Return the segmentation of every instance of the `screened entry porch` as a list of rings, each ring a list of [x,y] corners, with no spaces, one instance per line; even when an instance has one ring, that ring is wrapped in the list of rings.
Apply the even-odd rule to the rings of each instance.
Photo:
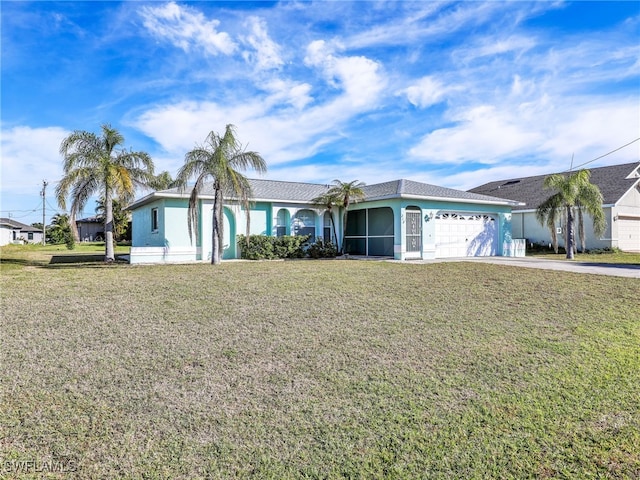
[[[345,235],[345,253],[353,255],[376,256],[394,256],[394,219],[393,210],[389,207],[374,208],[355,210],[350,210],[348,214]]]

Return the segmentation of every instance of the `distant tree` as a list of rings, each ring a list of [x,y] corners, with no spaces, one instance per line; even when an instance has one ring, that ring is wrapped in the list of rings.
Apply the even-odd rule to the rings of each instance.
[[[49,238],[49,242],[53,244],[62,244],[68,242],[69,238],[73,239],[73,235],[70,226],[69,214],[62,214],[58,213],[52,217],[51,224],[48,229],[47,235]]]
[[[164,171],[154,177],[149,184],[150,188],[157,191],[170,189],[173,188],[178,187],[177,181],[173,179],[168,171]]]
[[[79,130],[72,133],[64,139],[60,147],[60,152],[64,159],[64,176],[56,188],[56,194],[59,205],[65,209],[67,196],[71,193],[72,202],[70,212],[74,222],[76,213],[82,210],[90,197],[97,194],[105,200],[105,262],[115,261],[113,238],[113,199],[115,195],[124,203],[132,200],[137,186],[147,186],[153,178],[153,161],[147,153],[128,150],[122,147],[125,139],[117,130],[106,124],[101,126],[101,135]]]
[[[566,235],[565,246],[567,259],[573,259],[576,244],[574,227],[577,215],[582,240],[583,250],[585,244],[584,235],[583,212],[590,214],[592,218],[595,235],[603,235],[606,226],[605,215],[602,207],[603,197],[598,187],[590,182],[590,170],[580,170],[567,176],[556,174],[546,177],[544,181],[544,188],[557,191],[537,207],[536,216],[541,225],[549,226],[556,253],[557,249],[556,222],[566,220]]]
[[[250,168],[260,173],[265,172],[267,168],[265,160],[257,153],[245,151],[235,136],[235,126],[228,124],[223,137],[212,131],[207,137],[204,145],[198,146],[185,155],[185,163],[178,173],[176,180],[182,189],[186,188],[188,180],[195,176],[195,182],[189,199],[188,214],[188,226],[190,238],[195,230],[197,236],[198,228],[198,199],[201,191],[207,179],[212,179],[214,197],[212,219],[212,264],[219,264],[222,258],[224,237],[223,226],[223,204],[225,195],[230,195],[234,197],[245,207],[247,220],[249,216],[249,204],[252,193],[248,179],[238,171]]]
[[[117,242],[124,239],[129,225],[129,210],[126,209],[124,204],[118,198],[114,198],[112,202],[113,218],[113,226],[114,240]],[[102,199],[96,201],[96,214],[99,221],[104,224],[105,223],[106,207],[104,200]]]
[[[349,182],[343,182],[339,180],[334,180],[333,185],[325,194],[330,198],[335,199],[335,204],[343,208],[342,237],[342,242],[340,250],[340,253],[345,253],[346,241],[345,237],[348,215],[348,210],[350,205],[359,201],[364,200],[365,196],[363,188],[365,184],[356,180]]]
[[[42,230],[44,231],[44,228],[42,223],[38,222],[33,222],[35,223],[31,223],[31,226]]]

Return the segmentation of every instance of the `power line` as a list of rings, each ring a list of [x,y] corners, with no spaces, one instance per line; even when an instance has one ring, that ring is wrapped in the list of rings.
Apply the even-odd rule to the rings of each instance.
[[[638,137],[630,142],[615,149],[607,153],[575,167],[573,167],[573,169],[577,169],[584,166],[594,162],[609,155],[618,151],[636,142],[640,141],[640,137]]]

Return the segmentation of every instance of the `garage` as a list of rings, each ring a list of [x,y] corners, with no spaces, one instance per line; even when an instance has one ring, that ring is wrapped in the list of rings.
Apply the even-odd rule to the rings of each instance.
[[[436,258],[444,258],[474,256],[492,256],[497,255],[498,235],[498,222],[494,217],[486,214],[469,214],[454,212],[441,212],[435,216]]]
[[[640,252],[640,217],[635,215],[627,214],[628,215],[620,214],[617,219],[618,226],[618,248],[624,251],[631,252]]]

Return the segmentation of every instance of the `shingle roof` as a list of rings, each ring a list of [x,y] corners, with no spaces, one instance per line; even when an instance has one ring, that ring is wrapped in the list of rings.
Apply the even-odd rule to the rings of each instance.
[[[76,220],[76,223],[103,223],[103,222],[99,217],[95,216],[90,216],[92,217],[88,217],[81,219]]]
[[[515,178],[491,182],[468,190],[471,192],[524,202],[525,206],[519,207],[513,210],[534,209],[550,196],[552,192],[543,188],[544,179],[549,175],[540,175],[538,176]],[[598,186],[603,196],[604,205],[614,204],[636,184],[640,183],[640,162],[631,163],[590,169],[591,175],[590,182]]]
[[[13,220],[9,218],[2,217],[0,220],[0,225],[4,225],[8,226],[13,229],[28,232],[42,232],[42,229]]]
[[[252,199],[255,201],[310,201],[326,192],[330,186],[326,185],[298,182],[292,182],[257,179],[249,179],[253,194]],[[213,196],[213,182],[206,182],[200,193],[201,197]],[[178,195],[182,193],[179,188],[166,189],[155,193],[160,194]],[[190,195],[190,189],[188,188],[182,194],[186,196]]]
[[[374,200],[405,197],[437,199],[453,199],[478,203],[490,203],[513,204],[514,202],[500,198],[431,185],[406,179],[403,179],[363,186],[366,200]],[[257,201],[311,202],[311,200],[327,192],[331,185],[256,179],[249,179],[253,193],[252,200]],[[166,190],[156,192],[133,203],[130,207],[136,207],[158,197],[189,196],[189,190],[181,192],[177,187]],[[201,197],[214,196],[211,182],[205,184],[201,192]]]
[[[495,202],[501,200],[494,196],[490,196],[443,187],[433,185],[404,179],[392,181],[363,187],[368,200],[406,196],[436,198],[464,200],[479,202],[485,201],[490,202]]]

